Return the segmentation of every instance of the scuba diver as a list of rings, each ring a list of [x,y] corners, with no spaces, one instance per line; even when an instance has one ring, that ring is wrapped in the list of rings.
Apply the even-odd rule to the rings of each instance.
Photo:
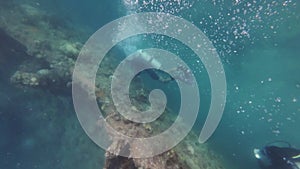
[[[168,71],[174,73],[175,77],[170,77],[172,76],[167,75],[161,71],[160,70],[150,69],[145,70],[145,71],[153,80],[157,80],[164,83],[167,83],[176,79],[177,79],[187,84],[192,84],[193,80],[192,76],[192,72],[187,68],[186,68],[182,65],[178,65],[178,66],[171,69]],[[134,60],[130,60],[131,67],[138,70],[141,67],[147,67],[147,65],[151,65],[151,66],[159,68],[162,66],[160,62],[142,50],[139,50],[139,58]],[[140,71],[139,75],[141,73]]]
[[[174,68],[168,71],[172,72],[171,71],[176,75],[175,78],[187,84],[191,84],[192,82],[191,78],[192,79],[190,71],[182,66],[177,66],[179,67]],[[167,83],[175,80],[174,77],[172,77],[161,72],[162,71],[151,69],[147,69],[146,71],[150,76],[152,79],[157,80],[163,83]]]
[[[258,162],[261,169],[300,169],[300,150],[293,148],[288,142],[288,147],[281,147],[273,145],[272,146],[273,143],[271,143],[261,149],[254,149],[254,154]],[[279,142],[274,142],[274,143],[278,143]],[[282,142],[285,143],[287,142]]]

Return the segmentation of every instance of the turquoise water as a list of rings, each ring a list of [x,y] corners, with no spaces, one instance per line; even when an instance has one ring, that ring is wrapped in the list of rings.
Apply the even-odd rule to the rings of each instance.
[[[135,4],[129,3],[134,1],[101,1],[77,2],[65,0],[61,1],[41,1],[37,6],[35,1],[31,3],[42,10],[60,17],[65,20],[67,25],[77,30],[83,31],[89,36],[99,28],[114,19],[136,12],[155,11],[168,12],[186,19],[201,29],[212,42],[220,56],[226,73],[227,85],[227,101],[222,120],[213,137],[208,140],[207,144],[218,153],[222,154],[229,168],[246,169],[254,169],[258,167],[252,152],[254,148],[261,147],[270,142],[278,140],[288,141],[295,147],[300,148],[300,103],[300,7],[297,1],[225,1],[220,0],[212,1],[181,1],[180,6],[174,1],[171,5],[168,1],[150,5]],[[74,112],[70,93],[57,90],[53,91],[47,89],[20,89],[10,84],[9,78],[18,69],[18,65],[27,57],[25,52],[11,52],[11,48],[18,51],[21,47],[14,44],[18,42],[7,43],[6,37],[1,35],[1,51],[0,84],[1,88],[0,99],[0,168],[88,168],[101,168],[104,162],[104,151],[99,148],[86,136],[79,123]],[[140,42],[142,38],[135,38],[122,42],[119,46],[124,48],[125,54],[140,48],[157,47],[179,53],[181,58],[196,72],[201,72],[196,75],[199,85],[201,97],[201,106],[194,131],[199,133],[206,117],[210,101],[210,86],[207,73],[201,62],[196,60],[193,52],[177,41],[160,36],[153,39],[149,36],[149,41]],[[179,104],[178,93],[176,84],[170,84],[166,86],[158,82],[152,82],[157,86],[161,85],[168,95],[169,101],[168,106],[176,110]],[[16,3],[30,2],[31,1],[20,0]],[[84,42],[88,37],[79,37]],[[173,42],[167,44],[167,40]],[[159,42],[154,40],[163,39]],[[146,80],[151,82],[151,78]],[[98,157],[103,157],[100,161]]]

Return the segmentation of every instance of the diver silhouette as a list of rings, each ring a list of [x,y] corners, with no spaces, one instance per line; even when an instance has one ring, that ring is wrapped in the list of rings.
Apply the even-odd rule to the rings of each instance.
[[[261,169],[300,169],[300,150],[298,149],[293,148],[288,142],[288,147],[281,147],[273,145],[268,145],[264,147],[261,149],[254,149],[254,154],[258,162]]]

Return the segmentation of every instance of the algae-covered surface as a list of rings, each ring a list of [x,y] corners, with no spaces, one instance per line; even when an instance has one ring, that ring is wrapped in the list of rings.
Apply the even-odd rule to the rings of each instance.
[[[69,0],[55,1],[47,1],[19,0],[9,1],[1,0],[0,6],[0,168],[7,169],[19,168],[24,169],[41,168],[46,169],[103,168],[112,169],[116,168],[193,169],[250,169],[259,168],[252,149],[261,147],[270,142],[280,140],[289,142],[292,146],[300,148],[300,138],[298,132],[300,125],[300,75],[300,8],[297,1],[211,1],[201,0],[189,1],[185,0],[173,1],[143,1],[135,0],[74,2]],[[111,94],[111,85],[115,69],[126,56],[134,52],[146,48],[158,48],[168,50],[180,56],[192,70],[197,80],[201,99],[199,112],[194,127],[178,145],[153,157],[141,158],[131,158],[144,151],[136,149],[138,142],[127,142],[121,139],[112,140],[107,151],[98,146],[83,130],[73,106],[72,93],[72,85],[79,85],[87,94],[82,96],[87,99],[95,98],[106,122],[119,132],[130,137],[146,138],[154,136],[168,129],[176,120],[182,118],[178,114],[181,102],[178,83],[168,75],[163,72],[148,70],[140,73],[132,80],[129,90],[129,96],[132,104],[129,112],[145,111],[151,106],[148,99],[151,90],[158,88],[164,90],[168,102],[161,116],[151,123],[138,123],[128,120],[118,112]],[[197,140],[206,119],[212,97],[210,79],[205,66],[187,46],[167,36],[150,34],[131,37],[121,42],[107,53],[99,66],[94,85],[87,77],[91,76],[89,69],[76,76],[78,84],[74,84],[72,76],[76,60],[84,44],[93,33],[106,24],[120,17],[141,12],[163,12],[184,18],[199,28],[212,43],[224,68],[227,84],[227,98],[222,120],[212,137],[203,144]],[[133,25],[127,23],[118,26],[132,29],[144,25]],[[143,145],[145,151],[156,148],[151,145]],[[111,35],[112,41],[121,35],[117,34]],[[99,119],[95,126],[104,126]],[[128,157],[118,156],[126,151]],[[106,133],[112,132],[109,128]]]

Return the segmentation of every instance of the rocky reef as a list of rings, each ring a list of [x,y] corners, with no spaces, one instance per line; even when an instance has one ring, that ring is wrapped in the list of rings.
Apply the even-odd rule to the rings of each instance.
[[[71,81],[71,70],[74,63],[74,59],[80,50],[81,44],[76,39],[72,38],[72,34],[67,29],[66,25],[56,25],[59,23],[63,23],[63,21],[59,22],[60,18],[51,14],[44,12],[38,8],[38,4],[14,4],[12,2],[8,5],[2,6],[1,11],[0,26],[6,33],[26,47],[26,52],[30,58],[20,66],[20,70],[13,75],[11,79],[12,83],[31,87],[46,86],[55,84],[56,85],[67,85],[67,83]]]
[[[70,90],[72,83],[72,72],[75,61],[84,41],[88,35],[73,29],[64,23],[59,16],[47,13],[40,9],[38,4],[29,2],[21,4],[16,4],[12,1],[1,2],[0,9],[0,29],[12,38],[16,40],[26,47],[27,58],[18,66],[18,70],[11,76],[10,81],[12,84],[22,88],[41,88],[44,90]],[[225,169],[224,164],[222,164],[222,157],[209,148],[209,144],[199,144],[195,133],[191,132],[178,146],[164,153],[151,158],[141,159],[137,159],[118,156],[120,151],[128,151],[129,155],[134,150],[134,143],[127,143],[120,140],[114,141],[105,155],[105,169],[146,169],[150,168],[157,169]],[[106,72],[98,74],[96,81],[96,97],[101,109],[106,116],[106,121],[123,133],[129,136],[140,137],[148,137],[156,133],[159,133],[161,129],[169,126],[176,117],[171,116],[171,110],[167,109],[165,114],[156,121],[150,124],[137,124],[125,119],[117,112],[109,95],[111,79],[114,57],[110,56],[102,65]],[[137,103],[143,107],[147,106],[145,99],[147,97],[147,91],[141,90],[137,83],[134,87],[137,92],[133,96],[132,101]],[[85,75],[83,73],[80,86],[89,90],[91,84],[84,79]]]

